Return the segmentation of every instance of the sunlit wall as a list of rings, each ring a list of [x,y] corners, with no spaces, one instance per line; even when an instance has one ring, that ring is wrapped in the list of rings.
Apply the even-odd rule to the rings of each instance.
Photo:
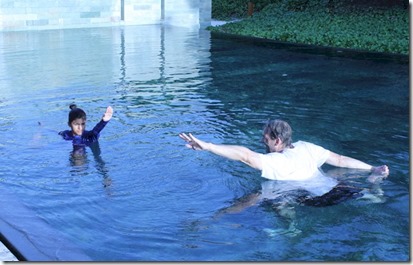
[[[0,0],[0,31],[33,30],[64,28],[93,27],[124,25],[135,25],[158,24],[164,23],[179,26],[200,28],[210,25],[211,15],[211,0],[95,0],[91,1],[79,0],[58,0],[54,1],[46,0]]]

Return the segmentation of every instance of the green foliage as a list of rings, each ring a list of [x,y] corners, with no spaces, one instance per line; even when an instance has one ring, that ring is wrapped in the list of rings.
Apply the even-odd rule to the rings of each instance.
[[[258,12],[268,5],[272,3],[277,3],[282,1],[280,0],[212,0],[212,16],[214,19],[225,20],[230,20],[236,18],[246,18],[248,10],[248,3],[251,2],[254,4],[254,12]]]
[[[283,0],[267,5],[259,12],[250,17],[237,22],[228,23],[218,27],[210,27],[209,30],[214,31],[270,39],[288,42],[363,50],[404,54],[409,54],[409,14],[407,9],[396,7],[383,9],[379,8],[350,9],[341,4],[346,1],[326,0],[322,1],[308,0]]]

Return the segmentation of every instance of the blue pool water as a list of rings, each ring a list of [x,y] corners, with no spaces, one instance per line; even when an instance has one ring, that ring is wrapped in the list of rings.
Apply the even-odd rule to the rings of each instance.
[[[345,50],[318,48],[212,35],[208,31],[152,25],[151,26],[77,29],[0,33],[0,189],[9,191],[2,194],[4,200],[26,207],[53,232],[36,231],[36,225],[26,231],[28,237],[43,238],[38,247],[47,250],[57,237],[63,237],[94,261],[408,261],[410,256],[409,201],[409,58],[379,54],[357,53]],[[326,148],[377,165],[388,164],[391,174],[379,187],[383,193],[381,201],[351,200],[329,207],[295,206],[294,222],[301,233],[267,233],[277,229],[288,231],[289,222],[268,204],[256,205],[238,213],[217,215],[221,210],[232,205],[240,198],[260,190],[263,182],[260,173],[243,164],[185,148],[179,132],[191,132],[206,141],[243,145],[260,152],[265,152],[261,141],[261,130],[265,120],[276,117],[287,119],[293,127],[295,140],[304,140],[316,143]],[[89,130],[97,123],[109,104],[115,109],[114,117],[102,132],[98,149],[87,149],[86,155],[77,160],[72,157],[72,145],[58,137],[57,132],[66,129],[69,105],[74,102],[87,112]],[[370,188],[365,172],[322,168],[332,176],[338,176],[355,186]],[[9,208],[2,216],[13,223],[31,222]]]

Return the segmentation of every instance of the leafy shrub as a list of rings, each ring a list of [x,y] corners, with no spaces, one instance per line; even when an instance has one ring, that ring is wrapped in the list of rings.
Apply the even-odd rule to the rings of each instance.
[[[236,18],[246,18],[248,10],[248,3],[250,2],[254,3],[254,12],[258,12],[268,5],[274,3],[278,3],[282,0],[212,0],[212,18],[217,19],[226,20],[230,20]]]
[[[228,23],[218,27],[209,27],[210,31],[215,31],[240,35],[270,39],[288,42],[364,50],[404,54],[409,54],[409,14],[407,9],[396,7],[384,9],[371,7],[363,9],[348,8],[336,1],[334,8],[330,6],[333,1],[297,0],[284,0],[266,5],[262,10],[249,17],[237,22]]]

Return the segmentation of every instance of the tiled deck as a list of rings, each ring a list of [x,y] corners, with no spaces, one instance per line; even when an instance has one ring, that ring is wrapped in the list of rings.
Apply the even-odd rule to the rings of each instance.
[[[0,242],[0,261],[18,261],[18,259],[4,246],[5,245]]]

